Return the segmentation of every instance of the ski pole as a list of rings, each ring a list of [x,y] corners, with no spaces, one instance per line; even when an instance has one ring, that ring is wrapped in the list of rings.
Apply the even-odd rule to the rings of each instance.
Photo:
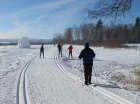
[[[82,81],[82,75],[81,64],[81,58],[80,61],[80,65],[81,77],[80,77]]]
[[[83,85],[83,81],[82,74],[81,62],[81,58],[80,60],[80,64],[81,76],[82,85]]]
[[[93,67],[95,78],[97,85],[98,83],[96,75],[96,72],[93,64]]]

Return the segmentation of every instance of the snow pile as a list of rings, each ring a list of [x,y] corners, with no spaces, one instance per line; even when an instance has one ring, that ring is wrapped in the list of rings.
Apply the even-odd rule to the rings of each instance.
[[[25,37],[21,38],[18,42],[18,48],[30,48],[30,44],[28,38],[29,37]]]

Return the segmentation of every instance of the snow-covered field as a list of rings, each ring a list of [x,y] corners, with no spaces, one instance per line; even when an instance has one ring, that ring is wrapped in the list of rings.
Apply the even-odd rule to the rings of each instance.
[[[83,70],[82,61],[78,59],[79,52],[85,47],[81,46],[73,46],[73,58],[71,61],[68,57],[68,45],[63,45],[63,57],[57,57],[58,52],[57,51],[57,47],[52,45],[45,45],[45,58],[39,58],[39,52],[40,46],[31,46],[31,49],[17,49],[16,46],[5,46],[7,47],[0,46],[0,104],[120,104],[140,104],[140,93],[139,86],[134,84],[132,81],[139,80],[139,76],[135,74],[135,71],[140,71],[140,52],[139,47],[136,49],[132,48],[124,49],[123,48],[119,49],[106,49],[102,47],[92,47],[92,48],[96,54],[96,58],[94,60],[92,82],[94,83],[98,83],[97,88],[92,85],[87,86],[83,85],[84,78],[83,74]]]

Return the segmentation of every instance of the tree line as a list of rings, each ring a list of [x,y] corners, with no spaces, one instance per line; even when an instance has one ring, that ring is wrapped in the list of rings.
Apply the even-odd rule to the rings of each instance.
[[[69,27],[65,29],[63,34],[59,33],[56,33],[54,36],[53,42],[56,43],[60,42],[69,44],[73,43],[78,44],[82,44],[86,42],[89,42],[90,44],[97,45],[119,45],[125,43],[140,43],[140,18],[138,17],[137,16],[135,23],[136,24],[118,24],[116,25],[112,24],[108,25],[104,25],[102,19],[98,20],[96,24],[92,23],[82,23],[80,24],[82,25],[78,26]]]

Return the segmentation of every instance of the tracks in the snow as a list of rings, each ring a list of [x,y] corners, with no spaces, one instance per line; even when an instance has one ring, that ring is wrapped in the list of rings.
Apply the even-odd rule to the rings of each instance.
[[[106,90],[103,88],[99,87],[95,87],[91,85],[88,85],[88,86],[96,91],[110,99],[114,102],[118,103],[119,104],[133,104],[133,103],[115,94],[111,92]],[[62,66],[57,57],[55,53],[54,60],[56,64],[57,64],[58,68],[68,76],[77,81],[82,82],[82,80],[78,77],[74,75],[69,72]]]
[[[38,54],[36,54],[31,58],[29,59],[25,65],[21,68],[22,70],[19,76],[17,87],[16,102],[16,104],[31,104],[29,102],[29,98],[27,92],[27,87],[26,76],[26,72],[28,68],[35,58],[36,58]]]
[[[1,55],[0,56],[1,57],[7,56],[14,53],[15,52],[12,52],[8,53]]]

